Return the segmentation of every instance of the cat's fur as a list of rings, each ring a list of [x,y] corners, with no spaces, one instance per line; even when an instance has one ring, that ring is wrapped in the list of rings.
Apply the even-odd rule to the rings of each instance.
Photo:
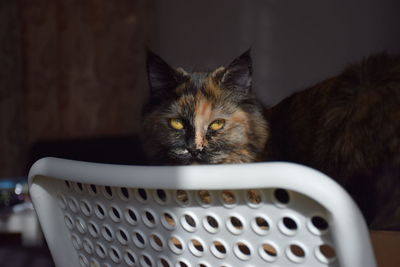
[[[221,67],[211,72],[187,72],[182,69],[173,69],[158,56],[149,51],[147,64],[151,98],[145,109],[143,128],[143,139],[145,150],[154,164],[192,164],[239,163],[260,161],[268,135],[267,125],[263,117],[261,109],[251,92],[252,74],[251,58],[248,51],[237,58],[226,68]],[[223,119],[225,123],[224,127],[218,131],[210,130],[209,124],[218,119]],[[169,123],[171,119],[180,119],[186,126],[180,130],[173,129]]]
[[[173,69],[159,57],[149,52],[148,57],[148,70],[151,93],[150,100],[145,109],[143,129],[145,150],[153,164],[236,163],[275,160],[298,162],[320,170],[333,178],[345,187],[361,208],[371,228],[399,229],[400,223],[400,59],[383,54],[369,57],[360,63],[351,66],[341,74],[290,96],[277,105],[266,110],[263,118],[258,104],[251,92],[251,59],[248,51],[235,60],[226,68],[219,68],[211,72],[194,72],[188,73],[181,69]],[[222,118],[226,120],[225,128],[219,132],[210,132],[208,126],[214,119]],[[167,122],[172,118],[179,118],[185,122],[186,128],[182,131],[173,130]]]
[[[361,63],[350,66],[341,74],[317,84],[310,88],[294,94],[266,112],[271,131],[267,149],[269,153],[268,160],[281,160],[301,163],[320,170],[333,178],[345,187],[359,204],[371,227],[391,229],[400,228],[400,58],[381,54],[377,54],[364,59]]]

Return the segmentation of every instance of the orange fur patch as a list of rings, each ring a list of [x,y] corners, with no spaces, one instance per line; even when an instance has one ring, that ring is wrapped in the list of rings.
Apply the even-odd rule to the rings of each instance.
[[[245,112],[241,111],[237,111],[232,114],[231,120],[237,123],[243,124],[247,124],[248,120],[248,116]]]
[[[206,115],[206,114],[209,110],[209,105],[210,107],[211,103],[207,101],[205,101],[201,104],[202,106],[200,108],[200,114],[198,114],[202,116]]]
[[[210,75],[207,79],[205,83],[205,90],[208,94],[213,96],[213,97],[217,98],[222,94],[222,90],[221,89],[216,83],[214,79],[214,76]]]
[[[191,95],[186,95],[182,97],[179,100],[179,105],[184,106],[188,106],[192,105],[193,101],[194,101],[194,97]]]
[[[175,88],[175,92],[178,94],[180,94],[186,89],[188,82],[185,82],[179,85],[179,86]]]
[[[208,124],[212,116],[212,103],[199,93],[197,96],[197,99],[195,109],[195,140],[196,148],[200,150],[201,150],[207,145],[207,141],[205,135],[207,130]]]

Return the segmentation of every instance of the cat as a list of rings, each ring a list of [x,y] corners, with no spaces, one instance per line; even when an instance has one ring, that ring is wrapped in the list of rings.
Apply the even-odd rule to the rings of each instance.
[[[147,68],[150,90],[150,98],[144,110],[143,131],[143,140],[144,148],[152,164],[203,164],[236,163],[267,161],[287,161],[300,163],[317,169],[333,178],[346,189],[359,205],[370,227],[376,229],[400,229],[400,61],[398,57],[390,57],[385,54],[375,55],[349,67],[341,74],[291,95],[273,107],[263,108],[252,92],[252,65],[249,50],[228,64],[227,68],[221,67],[209,72],[187,72],[180,68],[174,69],[154,53],[148,52]]]
[[[227,68],[221,67],[209,72],[187,72],[181,68],[175,69],[171,67],[156,54],[148,51],[147,65],[150,93],[150,99],[144,109],[143,138],[144,149],[154,164],[201,164],[240,163],[260,161],[264,152],[264,148],[268,137],[268,127],[263,115],[261,106],[254,96],[251,89],[252,81],[252,69],[250,52],[247,51],[235,59]]]
[[[359,63],[353,64],[346,68],[341,74],[323,81],[309,88],[298,92],[286,98],[281,102],[265,111],[265,116],[270,125],[270,137],[268,141],[266,160],[280,160],[300,163],[320,170],[340,183],[353,197],[363,212],[371,228],[378,229],[400,229],[400,57],[381,53],[367,57]]]

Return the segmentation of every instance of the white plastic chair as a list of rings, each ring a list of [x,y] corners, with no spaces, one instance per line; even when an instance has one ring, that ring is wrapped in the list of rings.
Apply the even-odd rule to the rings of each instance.
[[[73,161],[54,158],[45,158],[35,162],[29,173],[30,193],[46,239],[57,267],[72,267],[81,266],[100,267],[123,266],[201,267],[276,266],[325,266],[372,267],[376,265],[366,224],[358,208],[346,192],[332,180],[321,173],[306,167],[289,163],[256,163],[252,164],[164,167],[110,165]]]

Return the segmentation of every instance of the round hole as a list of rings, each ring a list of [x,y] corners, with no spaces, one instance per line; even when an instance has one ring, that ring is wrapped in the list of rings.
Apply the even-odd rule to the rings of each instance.
[[[127,245],[129,240],[128,233],[123,229],[121,228],[117,230],[116,236],[118,241],[123,245]]]
[[[170,230],[175,229],[176,225],[176,219],[171,213],[167,212],[165,212],[162,217],[161,220],[162,224],[166,229]]]
[[[77,229],[81,234],[85,234],[86,232],[86,225],[85,221],[80,218],[78,218],[77,217],[76,222],[75,224]]]
[[[68,229],[72,230],[73,229],[75,225],[74,222],[69,214],[65,214],[64,219],[65,223],[68,228]]]
[[[210,250],[213,255],[218,258],[221,259],[225,258],[227,254],[226,246],[220,241],[214,241],[211,245]]]
[[[146,267],[152,267],[154,264],[151,257],[145,254],[143,254],[140,259],[141,266]]]
[[[100,243],[97,243],[95,247],[95,251],[97,255],[98,256],[102,259],[104,259],[106,256],[106,249],[104,245]]]
[[[125,263],[129,266],[135,266],[135,264],[137,260],[136,261],[136,256],[134,252],[128,249],[125,253],[124,258]]]
[[[211,233],[217,233],[219,229],[219,224],[216,218],[212,215],[207,215],[203,220],[203,225],[206,230]]]
[[[172,252],[176,254],[181,254],[183,250],[183,244],[181,240],[177,237],[174,236],[170,238],[168,244]]]
[[[265,261],[270,262],[274,262],[277,258],[278,253],[276,247],[269,243],[263,243],[261,247],[260,248],[259,253],[262,259],[263,258]]]
[[[327,244],[322,244],[316,248],[316,255],[317,259],[323,263],[328,264],[332,263],[335,261],[336,257],[336,253],[333,247]]]
[[[269,232],[270,228],[270,226],[266,218],[260,216],[256,216],[251,222],[251,224],[253,231],[260,235],[265,235]]]
[[[102,228],[101,232],[104,239],[105,239],[110,242],[113,241],[114,237],[114,233],[111,227],[110,227],[106,225],[105,224]]]
[[[194,232],[196,229],[197,224],[195,218],[194,219],[193,215],[187,214],[183,214],[185,215],[181,217],[181,224],[183,228],[187,231],[192,232]]]
[[[122,200],[129,200],[130,194],[128,188],[124,187],[120,187],[122,188],[119,188],[119,195]]]
[[[153,212],[149,210],[146,210],[142,215],[142,219],[144,223],[147,227],[151,228],[155,227],[156,223],[156,218]]]
[[[80,207],[83,214],[88,217],[90,216],[92,212],[92,208],[90,203],[88,201],[84,200],[82,200],[80,204]]]
[[[327,230],[329,226],[328,222],[323,218],[319,216],[316,216],[312,217],[311,221],[314,227],[316,227],[318,230],[323,231]]]
[[[296,221],[292,218],[285,216],[287,217],[283,217],[282,220],[279,221],[278,226],[281,232],[286,235],[291,236],[296,234],[298,227]]]
[[[168,259],[164,258],[159,258],[158,262],[158,266],[163,267],[172,267],[172,264]]]
[[[185,206],[189,205],[189,196],[187,192],[183,190],[177,190],[176,193],[176,199],[177,203],[183,206]]]
[[[233,191],[231,191],[225,190],[221,192],[221,197],[222,203],[228,206],[232,206],[236,204],[236,199],[235,195]]]
[[[261,202],[262,202],[262,198],[261,194],[259,190],[251,189],[246,191],[246,199],[248,204],[252,207],[256,207],[260,206]]]
[[[311,232],[317,235],[319,235],[323,234],[327,232],[329,228],[329,224],[328,223],[325,219],[320,216],[313,216],[311,219],[309,224],[308,225]]]
[[[83,247],[84,249],[88,254],[92,254],[94,249],[94,247],[92,243],[89,239],[85,238],[83,241]]]
[[[76,188],[75,188],[78,193],[82,193],[83,191],[83,187],[82,183],[78,182],[77,184],[76,182]]]
[[[182,267],[189,267],[190,265],[188,263],[181,260],[182,261],[179,261],[177,266]]]
[[[295,221],[289,217],[284,217],[283,219],[283,223],[285,226],[286,227],[291,230],[297,230],[297,225]]]
[[[97,238],[99,234],[99,229],[96,223],[92,221],[91,220],[88,224],[88,231],[89,233],[92,237]]]
[[[146,190],[142,188],[139,188],[135,190],[135,195],[138,201],[143,202],[141,203],[147,202],[148,198],[147,192]]]
[[[158,251],[162,251],[164,244],[162,243],[164,243],[160,236],[159,236],[156,234],[152,234],[150,237],[150,244],[153,248],[154,250]]]
[[[113,191],[111,187],[109,186],[106,186],[102,187],[103,191],[103,195],[108,199],[112,199],[113,197]]]
[[[199,240],[195,239],[191,239],[189,245],[189,249],[192,254],[198,257],[201,257],[204,253],[204,245]]]
[[[201,205],[205,205],[207,206],[211,204],[212,202],[212,197],[210,192],[206,190],[199,190],[197,193],[197,195],[199,202]]]
[[[286,252],[287,256],[292,262],[299,263],[303,262],[305,259],[306,254],[305,251],[300,245],[296,244],[292,244],[287,248]]]
[[[164,204],[166,203],[168,199],[167,192],[165,190],[161,189],[157,189],[155,192],[155,200],[160,204]]]
[[[72,243],[74,247],[76,250],[80,250],[82,247],[82,242],[79,237],[78,235],[74,234],[72,234],[71,237]]]
[[[78,203],[76,199],[72,197],[70,197],[68,203],[68,205],[72,212],[77,213],[78,211]]]
[[[250,245],[246,244],[243,242],[239,242],[235,244],[234,248],[234,252],[237,257],[242,260],[249,260],[251,256],[252,252],[251,251]]]
[[[243,229],[243,225],[242,220],[235,216],[230,216],[226,223],[228,230],[232,233],[237,235],[241,233],[242,233]]]
[[[96,185],[92,184],[90,184],[88,189],[89,193],[89,194],[94,196],[97,195],[98,190]]]
[[[79,260],[80,264],[82,267],[86,267],[89,266],[89,262],[87,258],[82,254],[79,255]]]
[[[120,253],[118,249],[119,248],[113,247],[111,247],[109,251],[109,255],[111,259],[114,263],[120,263],[122,260],[121,254]]]
[[[139,232],[134,232],[133,235],[133,241],[135,245],[139,248],[145,248],[146,244],[146,242],[145,238],[143,234]]]
[[[110,212],[109,210],[109,215],[112,220],[117,223],[121,221],[121,212],[119,208],[115,206],[112,206]]]
[[[276,201],[280,204],[281,204],[285,205],[289,203],[290,199],[290,197],[288,191],[283,189],[276,189],[274,192],[274,197]]]
[[[57,197],[59,206],[63,209],[65,210],[67,206],[67,202],[66,198],[62,195],[58,195]]]
[[[138,221],[138,219],[137,212],[132,208],[128,208],[127,210],[126,208],[125,214],[125,218],[128,223],[132,225],[137,225]]]
[[[95,208],[95,214],[98,218],[102,220],[103,219],[106,217],[106,213],[105,208],[102,204],[98,203],[96,203]]]

